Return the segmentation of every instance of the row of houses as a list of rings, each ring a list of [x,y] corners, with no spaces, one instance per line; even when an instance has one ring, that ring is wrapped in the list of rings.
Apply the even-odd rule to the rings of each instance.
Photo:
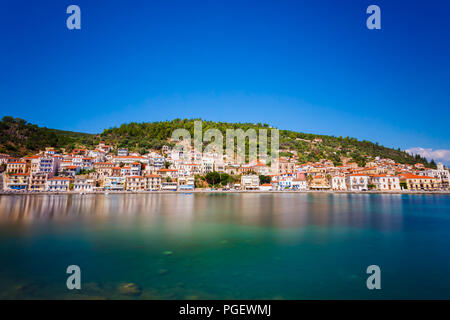
[[[385,174],[374,175],[360,174],[362,173],[355,174],[331,176],[318,175],[290,174],[285,174],[272,176],[271,183],[259,184],[258,175],[242,176],[241,181],[241,186],[243,190],[262,190],[266,191],[277,190],[293,190],[304,191],[309,190],[324,191],[328,190],[339,191],[366,191],[370,190],[383,191],[387,192],[392,191],[408,190],[415,191],[434,191],[443,190],[437,179],[433,177],[410,174],[389,175]]]
[[[450,173],[441,163],[436,169],[426,168],[420,163],[413,165],[396,163],[390,159],[371,158],[363,168],[350,159],[342,159],[342,165],[334,165],[332,161],[325,159],[312,163],[297,163],[295,152],[291,150],[294,156],[289,158],[281,157],[270,164],[263,159],[250,163],[239,164],[223,155],[212,153],[203,154],[194,150],[185,151],[164,146],[162,152],[152,151],[143,155],[131,152],[124,148],[118,149],[115,154],[112,147],[102,142],[92,150],[85,148],[74,149],[69,153],[48,148],[38,154],[18,159],[0,153],[0,165],[5,166],[1,187],[6,190],[53,191],[72,190],[76,191],[107,190],[153,191],[158,190],[193,190],[195,186],[195,176],[203,176],[212,171],[232,175],[236,182],[223,187],[228,189],[249,190],[314,190],[359,191],[369,190],[392,191],[404,189],[429,191],[449,189]],[[259,176],[270,177],[270,182],[260,184]]]

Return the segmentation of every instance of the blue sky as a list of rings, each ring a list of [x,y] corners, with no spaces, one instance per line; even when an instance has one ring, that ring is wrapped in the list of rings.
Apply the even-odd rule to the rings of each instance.
[[[450,115],[450,46],[449,1],[267,1],[228,0],[224,1],[159,0],[137,1],[43,1],[1,0],[0,5],[0,115],[12,115],[42,126],[95,133],[124,122],[154,121],[198,117],[209,120],[240,122],[266,122],[283,129],[339,136],[350,136],[404,149],[421,148],[427,152],[444,151],[442,160],[450,163],[450,133],[448,129]],[[75,3],[81,7],[81,30],[67,30],[66,25],[66,7]],[[366,7],[376,3],[381,9],[381,30],[367,30],[366,25]]]

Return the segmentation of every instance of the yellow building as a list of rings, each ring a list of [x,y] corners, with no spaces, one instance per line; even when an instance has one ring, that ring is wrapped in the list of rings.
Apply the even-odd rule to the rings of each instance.
[[[402,184],[406,184],[406,188],[409,190],[413,190],[417,191],[424,190],[428,191],[437,190],[439,189],[439,184],[436,178],[426,176],[422,176],[406,173],[408,174],[401,174],[399,175],[400,183]]]
[[[320,175],[316,175],[314,176],[309,176],[313,178],[309,178],[309,189],[312,190],[327,190],[331,188],[330,183],[326,176]]]
[[[25,161],[15,161],[7,163],[6,172],[9,173],[15,173],[13,174],[20,173],[27,173],[27,165]]]
[[[10,174],[7,174],[3,177],[5,177],[4,182],[4,189],[7,190],[26,190],[28,189],[29,181],[29,174],[25,173],[14,173]]]

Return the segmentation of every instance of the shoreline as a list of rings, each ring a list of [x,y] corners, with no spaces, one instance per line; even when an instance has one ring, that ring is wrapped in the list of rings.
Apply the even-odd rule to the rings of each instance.
[[[67,192],[51,192],[47,191],[43,192],[32,192],[28,191],[22,192],[11,192],[0,191],[0,195],[67,195],[85,195],[102,194],[106,195],[111,194],[181,194],[191,194],[195,193],[202,194],[233,194],[237,193],[264,194],[311,194],[309,193],[316,194],[410,194],[431,195],[450,194],[450,190],[430,191],[376,191],[329,191],[309,190],[295,191],[291,190],[275,191],[247,190],[229,190],[225,191],[217,190],[193,190],[191,191],[104,191],[82,192],[75,192],[71,191]]]

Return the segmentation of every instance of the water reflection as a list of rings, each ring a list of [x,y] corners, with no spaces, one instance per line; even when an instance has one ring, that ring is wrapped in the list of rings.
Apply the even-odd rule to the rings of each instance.
[[[197,222],[231,224],[246,226],[280,228],[300,228],[308,225],[325,227],[336,226],[359,228],[397,229],[402,227],[403,213],[412,207],[416,208],[427,204],[431,201],[429,197],[410,198],[400,194],[382,195],[339,194],[287,194],[157,194],[61,195],[22,195],[0,196],[0,223],[16,223],[24,225],[49,221],[64,223],[75,221],[95,223],[112,222],[126,225],[138,222],[147,225],[158,222],[163,224],[165,228],[174,231],[188,231]]]
[[[213,193],[209,194],[126,194],[92,195],[0,195],[0,298],[83,298],[101,298],[116,299],[131,298],[118,292],[119,284],[133,282],[143,289],[138,299],[233,299],[374,298],[365,286],[366,266],[375,263],[383,267],[383,282],[388,283],[381,298],[443,298],[449,296],[450,280],[449,231],[450,225],[450,196],[351,194],[326,194],[262,193],[228,194]],[[74,262],[83,269],[86,284],[80,296],[76,297],[65,289],[65,269]],[[425,282],[429,289],[422,290]]]

